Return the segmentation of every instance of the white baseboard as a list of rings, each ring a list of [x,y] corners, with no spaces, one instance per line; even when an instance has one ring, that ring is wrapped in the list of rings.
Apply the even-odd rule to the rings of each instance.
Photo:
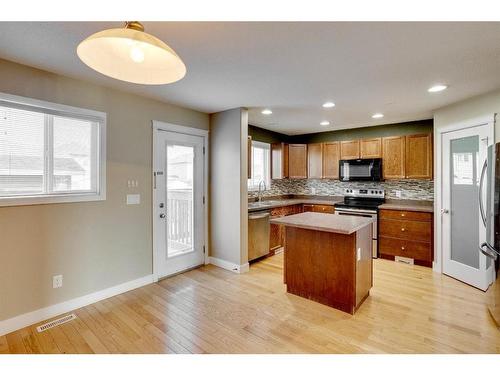
[[[237,273],[244,273],[249,271],[249,264],[248,262],[244,264],[240,265],[233,263],[217,258],[213,257],[209,257],[209,263],[224,269]]]
[[[133,280],[99,291],[83,296],[43,308],[4,320],[0,322],[0,336],[31,325],[36,323],[71,311],[131,290],[153,283],[153,275],[148,275],[137,279]]]

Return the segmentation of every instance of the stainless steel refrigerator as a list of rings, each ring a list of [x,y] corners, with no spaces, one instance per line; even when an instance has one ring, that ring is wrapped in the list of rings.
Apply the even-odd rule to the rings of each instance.
[[[488,157],[483,166],[481,175],[479,193],[479,201],[482,221],[486,228],[486,241],[480,245],[480,251],[487,256],[490,262],[495,260],[495,268],[498,278],[498,272],[500,260],[500,218],[499,213],[500,191],[500,143],[488,147]],[[482,190],[486,187],[486,202],[483,202],[482,195]]]

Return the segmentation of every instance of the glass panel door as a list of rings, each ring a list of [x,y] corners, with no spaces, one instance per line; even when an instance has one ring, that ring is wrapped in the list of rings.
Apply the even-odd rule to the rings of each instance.
[[[204,137],[162,130],[156,130],[155,135],[153,197],[153,208],[154,219],[153,223],[154,241],[154,272],[156,277],[160,278],[186,270],[203,264],[205,260],[204,246],[205,236],[204,191]]]
[[[441,225],[443,273],[483,290],[487,289],[493,279],[493,268],[479,249],[480,244],[486,240],[486,229],[480,216],[480,199],[485,203],[486,195],[486,178],[481,182],[482,171],[487,155],[488,141],[493,138],[490,133],[491,125],[485,124],[442,134],[442,198]]]

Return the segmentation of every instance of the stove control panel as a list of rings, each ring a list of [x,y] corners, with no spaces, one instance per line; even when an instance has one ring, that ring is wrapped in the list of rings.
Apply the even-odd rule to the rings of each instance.
[[[356,197],[378,198],[385,198],[385,190],[383,189],[374,188],[360,189],[352,189],[348,188],[346,189],[345,190],[345,196]]]

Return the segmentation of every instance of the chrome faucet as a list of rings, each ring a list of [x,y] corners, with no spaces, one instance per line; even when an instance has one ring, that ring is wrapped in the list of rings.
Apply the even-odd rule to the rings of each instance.
[[[258,189],[258,202],[261,202],[262,200],[262,192],[261,188],[262,184],[264,186],[264,190],[266,190],[266,184],[264,180],[262,180],[259,182]]]

